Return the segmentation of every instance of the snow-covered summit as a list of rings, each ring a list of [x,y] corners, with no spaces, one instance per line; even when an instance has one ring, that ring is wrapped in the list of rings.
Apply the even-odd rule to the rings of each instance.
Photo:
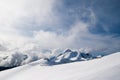
[[[58,63],[59,64],[72,62],[84,60],[87,60],[95,58],[94,56],[91,55],[93,54],[81,52],[78,50],[74,50],[68,49],[66,50],[62,53],[56,56],[55,55],[53,59],[53,56],[52,59],[49,59],[56,64]]]

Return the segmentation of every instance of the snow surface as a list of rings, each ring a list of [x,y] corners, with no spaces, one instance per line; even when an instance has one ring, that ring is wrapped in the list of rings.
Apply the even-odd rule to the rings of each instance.
[[[116,53],[114,53],[110,55],[100,58],[86,61],[75,62],[71,63],[57,65],[49,66],[43,66],[46,62],[44,59],[33,62],[22,66],[7,70],[3,71],[0,72],[0,80],[120,80],[120,52]],[[43,65],[41,65],[42,63]]]

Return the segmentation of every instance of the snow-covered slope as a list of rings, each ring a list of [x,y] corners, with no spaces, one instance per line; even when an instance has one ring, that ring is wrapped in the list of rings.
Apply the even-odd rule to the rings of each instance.
[[[27,65],[22,66],[0,72],[0,80],[120,80],[120,52],[117,53],[114,53],[110,55],[101,58],[85,61],[76,62],[65,64],[56,65],[50,66],[42,66],[39,64],[46,63],[46,61],[45,60],[41,60],[27,64]]]

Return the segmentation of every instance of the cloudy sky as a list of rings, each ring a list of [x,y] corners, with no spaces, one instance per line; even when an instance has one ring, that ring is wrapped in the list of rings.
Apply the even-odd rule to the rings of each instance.
[[[6,47],[6,46],[10,45],[9,47],[15,48],[24,47],[27,45],[27,47],[34,46],[38,46],[41,48],[91,48],[95,48],[102,49],[100,48],[110,49],[115,52],[120,51],[120,16],[119,18],[120,10],[120,4],[119,6],[120,1],[118,0],[0,0],[0,43],[0,47],[3,49],[3,47],[1,47],[2,46]]]

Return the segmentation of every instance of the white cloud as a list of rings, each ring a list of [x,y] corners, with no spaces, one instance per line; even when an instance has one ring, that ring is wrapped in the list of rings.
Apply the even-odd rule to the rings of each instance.
[[[89,9],[87,10],[91,13],[88,15],[90,17],[91,21],[90,23],[85,23],[80,20],[76,20],[71,26],[71,28],[62,33],[59,34],[54,31],[45,31],[41,29],[45,27],[42,25],[47,25],[47,27],[51,28],[57,27],[55,25],[57,25],[62,22],[61,16],[56,16],[56,14],[54,11],[55,6],[57,1],[55,0],[0,0],[0,41],[2,45],[4,42],[10,45],[4,45],[8,48],[12,49],[16,48],[20,48],[20,50],[28,50],[32,49],[32,48],[36,50],[36,47],[41,48],[83,48],[89,47],[92,48],[105,48],[112,47],[111,45],[112,43],[115,48],[118,48],[120,43],[118,40],[118,38],[113,38],[110,36],[103,36],[92,34],[88,31],[88,26],[92,24],[92,25],[96,23],[96,17],[94,13],[91,9]],[[30,35],[29,31],[31,31],[34,35],[30,37],[23,35],[20,34],[25,32]],[[37,29],[34,31],[35,27]],[[54,25],[54,26],[51,27],[51,25]],[[28,47],[31,46],[30,48]]]
[[[55,0],[49,0],[51,1],[47,0],[10,0],[12,1],[6,0],[0,0],[0,26],[1,30],[0,31],[7,33],[5,32],[11,32],[18,31],[16,32],[20,33],[20,30],[17,30],[22,28],[27,29],[32,29],[30,28],[34,29],[33,27],[33,25],[35,25],[34,27],[40,27],[42,25],[47,24],[49,25],[53,23],[57,23],[57,19],[53,11],[54,7]],[[36,28],[39,29],[41,28]]]
[[[31,39],[27,36],[23,35],[23,33],[25,33],[29,35],[30,33],[29,29],[33,29],[33,30],[30,31],[34,31],[34,29],[36,27],[40,27],[36,29],[41,29],[41,25],[47,24],[49,25],[53,23],[57,23],[57,19],[56,16],[55,16],[53,11],[55,0],[49,0],[51,1],[47,0],[10,0],[12,1],[6,0],[0,0],[0,41],[1,43],[4,42],[15,46],[12,47],[19,47],[27,42],[29,42]],[[34,24],[35,26],[33,26]]]

